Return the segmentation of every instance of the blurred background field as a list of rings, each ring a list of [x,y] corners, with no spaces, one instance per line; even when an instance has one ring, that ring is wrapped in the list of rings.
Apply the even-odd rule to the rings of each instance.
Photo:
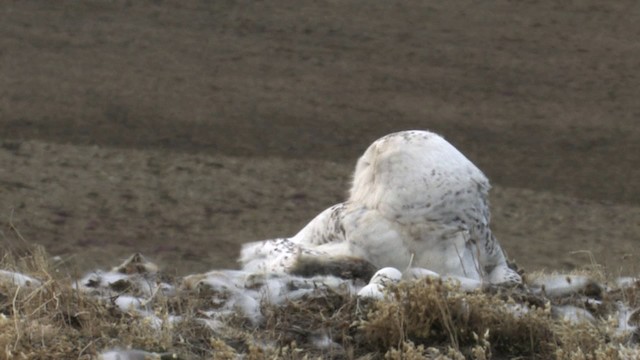
[[[516,2],[330,1],[207,2],[183,1],[42,2],[38,0],[0,3],[0,244],[19,251],[25,241],[40,244],[78,272],[115,263],[138,250],[176,274],[233,266],[242,242],[293,234],[320,211],[344,198],[355,160],[373,140],[389,132],[413,128],[429,129],[440,133],[484,170],[493,183],[492,204],[495,233],[510,256],[526,269],[573,269],[597,261],[613,273],[637,273],[640,233],[640,51],[640,4],[633,1]]]

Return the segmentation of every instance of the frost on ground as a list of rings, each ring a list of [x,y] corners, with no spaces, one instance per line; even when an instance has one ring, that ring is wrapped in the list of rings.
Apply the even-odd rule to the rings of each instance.
[[[525,285],[513,288],[482,284],[474,287],[464,286],[459,279],[442,277],[428,271],[382,269],[370,279],[344,279],[332,276],[301,276],[256,274],[235,270],[222,270],[176,278],[169,277],[138,253],[111,270],[91,272],[78,280],[59,275],[43,250],[36,249],[27,255],[3,257],[0,276],[0,358],[198,359],[203,358],[373,358],[480,359],[514,357],[541,359],[595,359],[628,358],[640,353],[637,340],[640,317],[640,283],[632,278],[605,281],[603,274],[592,272],[565,274],[524,274]]]

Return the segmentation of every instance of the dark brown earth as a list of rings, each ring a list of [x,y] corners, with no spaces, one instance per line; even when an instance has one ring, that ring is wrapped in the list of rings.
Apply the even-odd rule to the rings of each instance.
[[[233,266],[241,242],[293,234],[321,210],[344,198],[354,162],[371,141],[387,133],[410,128],[430,129],[443,135],[485,171],[495,186],[492,196],[495,232],[510,256],[527,269],[568,269],[598,261],[613,273],[637,273],[640,236],[640,8],[638,1],[466,1],[444,2],[406,1],[158,1],[25,1],[0,3],[0,241],[4,248],[19,249],[26,243],[39,243],[77,271],[105,266],[138,250],[179,273]]]

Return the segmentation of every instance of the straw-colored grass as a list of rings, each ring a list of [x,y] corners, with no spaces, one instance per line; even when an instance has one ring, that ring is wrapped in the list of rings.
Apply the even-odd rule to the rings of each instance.
[[[36,248],[27,254],[4,256],[0,268],[20,272],[36,279],[41,283],[18,285],[9,281],[0,281],[0,359],[91,359],[106,349],[140,349],[174,359],[235,359],[241,353],[249,359],[277,358],[292,359],[308,358],[371,359],[499,359],[508,358],[531,359],[611,359],[632,357],[637,348],[629,337],[616,336],[614,318],[607,320],[616,301],[623,301],[632,306],[638,306],[638,289],[634,287],[604,294],[600,311],[593,311],[600,320],[595,324],[587,322],[576,324],[554,318],[550,306],[572,299],[552,300],[523,289],[493,289],[465,294],[450,284],[435,280],[404,282],[389,288],[388,300],[379,302],[359,300],[345,292],[329,291],[318,297],[307,297],[278,306],[262,303],[263,322],[256,327],[239,315],[227,319],[224,328],[213,330],[197,319],[213,306],[206,293],[179,287],[175,279],[177,292],[170,295],[155,294],[151,302],[155,315],[162,320],[160,325],[134,312],[121,311],[114,304],[115,298],[100,298],[74,288],[72,278],[56,270],[42,248]],[[517,304],[527,304],[530,310],[525,313],[515,311]],[[175,322],[166,321],[170,315],[181,315],[183,320]]]

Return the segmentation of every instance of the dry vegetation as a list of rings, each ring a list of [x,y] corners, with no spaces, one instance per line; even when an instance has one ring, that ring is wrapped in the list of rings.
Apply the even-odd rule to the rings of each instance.
[[[207,311],[216,308],[210,293],[201,289],[187,289],[178,285],[179,279],[169,279],[160,274],[153,278],[175,284],[177,290],[168,294],[155,293],[148,300],[156,320],[120,309],[114,304],[119,295],[103,297],[73,287],[74,280],[58,271],[41,247],[26,254],[4,254],[0,268],[25,274],[37,280],[20,284],[0,277],[0,358],[30,359],[93,358],[107,349],[140,349],[159,358],[195,359],[204,358],[235,359],[241,354],[250,359],[274,358],[455,359],[521,358],[526,359],[604,359],[627,358],[637,352],[632,337],[616,335],[617,324],[611,316],[616,301],[623,301],[633,307],[637,305],[637,287],[600,293],[602,304],[591,312],[599,319],[594,323],[584,321],[578,324],[555,319],[551,306],[581,302],[576,295],[553,300],[524,289],[490,289],[481,292],[463,293],[448,283],[427,280],[401,283],[389,289],[389,301],[356,300],[348,292],[324,290],[320,296],[309,296],[277,306],[265,303],[260,306],[264,319],[257,327],[239,315],[227,318],[224,326],[209,327],[202,321]],[[123,296],[138,291],[129,282],[110,285],[112,292]],[[133,273],[145,271],[149,268],[133,262],[118,271]],[[529,311],[519,311],[517,304],[527,304]],[[181,321],[168,321],[172,315],[181,315]]]
[[[509,255],[530,270],[548,268],[567,270],[584,265],[583,257],[570,255],[574,249],[590,249],[612,273],[619,267],[632,271],[637,261],[620,262],[627,253],[637,258],[640,229],[640,136],[639,65],[640,3],[632,0],[530,1],[323,1],[273,0],[269,2],[118,0],[110,1],[5,1],[0,4],[0,205],[0,224],[11,216],[29,240],[44,245],[52,255],[75,256],[84,271],[110,264],[104,259],[124,257],[137,250],[183,275],[216,267],[233,267],[242,242],[294,234],[321,210],[343,200],[356,159],[373,140],[394,131],[425,128],[443,135],[484,171],[495,186],[492,212],[498,238]]]

